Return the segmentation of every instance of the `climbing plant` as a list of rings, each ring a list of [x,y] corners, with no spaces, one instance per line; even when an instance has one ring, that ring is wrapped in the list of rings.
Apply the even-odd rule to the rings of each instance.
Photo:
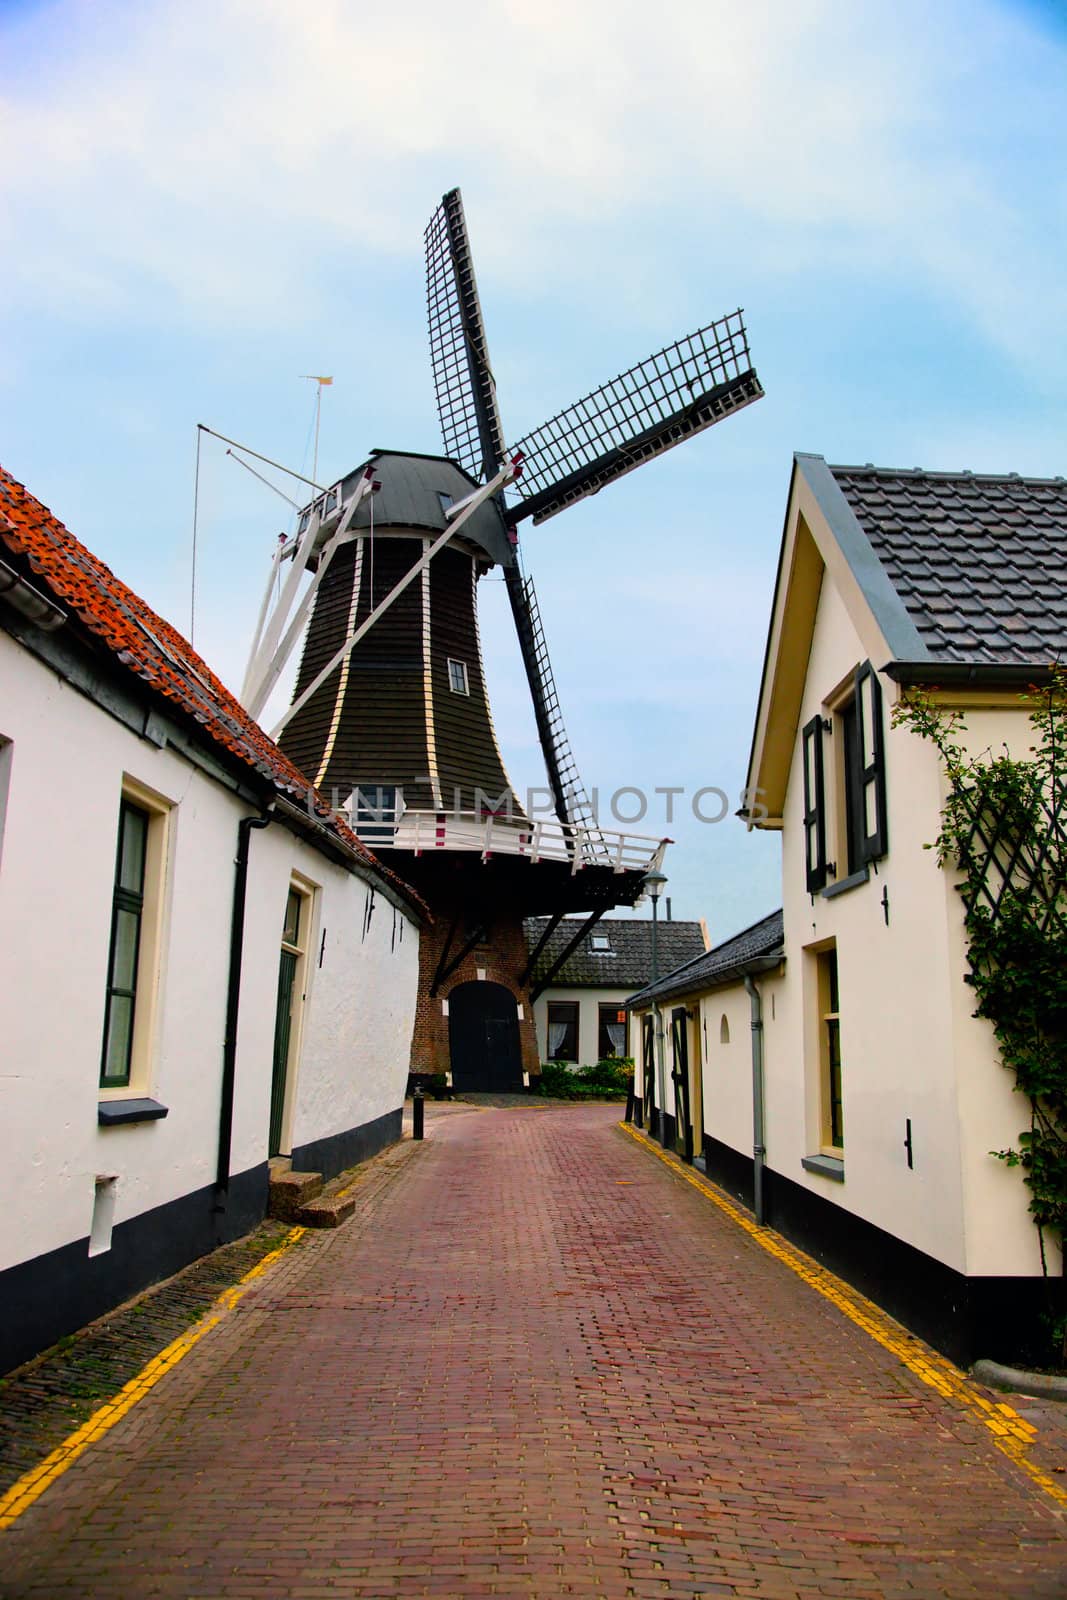
[[[1009,1165],[1020,1168],[1030,1192],[1029,1208],[1038,1230],[1044,1265],[1046,1232],[1067,1241],[1067,792],[1067,671],[1056,669],[1047,687],[1031,689],[1020,698],[1027,707],[1034,736],[1028,755],[1017,759],[1006,750],[969,756],[960,739],[966,728],[961,713],[940,708],[928,694],[912,690],[895,709],[893,720],[934,743],[943,759],[949,786],[934,847],[940,865],[960,869],[969,969],[966,979],[976,993],[975,1015],[992,1023],[1004,1067],[1014,1074],[1016,1088],[1029,1100],[1029,1124],[1011,1148],[990,1152]]]

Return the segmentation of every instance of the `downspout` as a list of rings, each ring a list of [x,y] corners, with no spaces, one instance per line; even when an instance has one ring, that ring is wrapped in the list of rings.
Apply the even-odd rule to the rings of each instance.
[[[229,1188],[232,1132],[235,1091],[237,1036],[243,949],[250,834],[252,830],[266,828],[272,820],[273,803],[265,815],[244,817],[239,821],[235,876],[233,891],[222,1083],[219,1125],[215,1211],[224,1211]]]
[[[764,1194],[765,1138],[763,1026],[762,1001],[760,992],[751,976],[745,974],[744,985],[751,1003],[752,1058],[754,1212],[756,1223],[762,1226],[765,1220]]]

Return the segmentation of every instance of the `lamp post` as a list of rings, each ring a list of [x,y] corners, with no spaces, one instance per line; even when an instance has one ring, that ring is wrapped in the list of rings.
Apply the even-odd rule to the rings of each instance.
[[[667,1142],[665,1108],[665,1085],[662,1019],[658,1003],[653,1001],[654,1031],[654,1049],[656,1065],[659,1139],[662,1147],[666,1148]],[[652,902],[652,936],[651,947],[652,985],[658,980],[657,917],[659,897],[667,881],[666,875],[654,870],[644,877],[644,887]]]

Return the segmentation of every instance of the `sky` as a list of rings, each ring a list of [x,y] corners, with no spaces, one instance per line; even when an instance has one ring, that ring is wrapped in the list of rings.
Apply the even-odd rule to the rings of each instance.
[[[474,0],[296,4],[294,0],[0,0],[0,461],[154,607],[188,633],[195,429],[200,421],[298,469],[309,464],[315,372],[335,377],[323,400],[318,474],[331,482],[377,447],[440,452],[426,339],[422,230],[444,190],[462,187],[505,432],[512,440],[644,355],[741,305],[766,398],[539,528],[523,525],[524,558],[537,589],[572,747],[610,826],[610,796],[626,786],[651,800],[635,829],[675,839],[665,862],[675,917],[706,917],[713,939],[725,938],[780,903],[777,839],[694,818],[690,796],[714,785],[738,805],[746,767],[793,451],[841,462],[1054,476],[1067,471],[1067,5],[1050,0],[667,0],[653,11],[630,0]],[[273,544],[288,508],[209,442],[201,460],[195,645],[233,688],[239,683]],[[502,582],[482,582],[482,640],[497,732],[515,789],[543,783],[543,770]],[[657,788],[682,788],[670,822]]]

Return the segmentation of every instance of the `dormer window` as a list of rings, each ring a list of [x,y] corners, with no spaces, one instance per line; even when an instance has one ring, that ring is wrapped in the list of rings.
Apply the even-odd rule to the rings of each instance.
[[[609,936],[604,933],[593,933],[590,937],[590,948],[593,953],[602,954],[614,954]]]
[[[469,689],[467,667],[465,662],[449,658],[447,663],[450,689],[454,694],[469,695]]]

